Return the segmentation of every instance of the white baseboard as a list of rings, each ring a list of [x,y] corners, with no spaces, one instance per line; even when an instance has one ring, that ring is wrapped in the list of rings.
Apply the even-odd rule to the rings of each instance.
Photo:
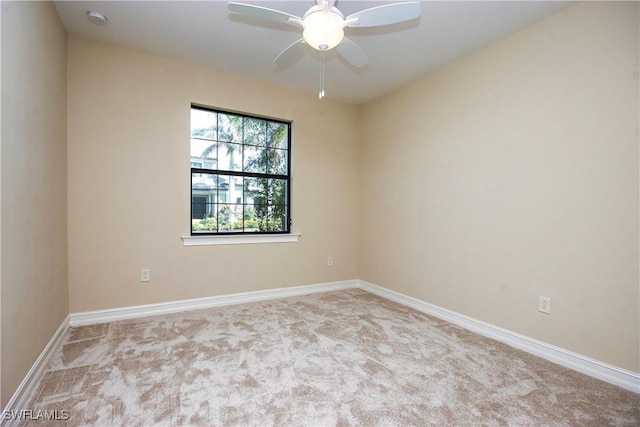
[[[358,279],[356,287],[387,299],[396,302],[457,325],[479,334],[496,340],[511,346],[560,365],[596,378],[640,394],[640,374],[610,365],[605,363],[535,339],[490,324],[420,300]]]
[[[69,314],[69,322],[71,326],[79,326],[128,319],[179,312],[184,311],[245,303],[296,296],[315,293],[348,289],[357,287],[357,280],[344,281],[273,289],[185,300],[154,304],[150,304],[110,309],[73,313]]]
[[[18,421],[14,419],[6,420],[4,416],[8,411],[25,409],[26,400],[34,390],[34,386],[48,364],[53,354],[59,350],[63,339],[69,327],[69,317],[67,316],[55,332],[18,387],[4,409],[0,425],[8,427],[13,425]]]

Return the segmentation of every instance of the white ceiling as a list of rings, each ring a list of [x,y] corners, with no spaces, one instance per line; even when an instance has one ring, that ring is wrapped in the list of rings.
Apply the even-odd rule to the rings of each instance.
[[[309,48],[284,66],[275,66],[273,61],[281,51],[300,38],[300,28],[231,14],[225,1],[112,1],[56,1],[55,4],[63,24],[69,33],[85,38],[124,46],[255,79],[310,92],[318,92],[321,63],[321,54]],[[445,65],[565,8],[574,2],[544,1],[425,1],[421,3],[422,15],[419,20],[378,28],[346,29],[347,36],[361,46],[369,56],[369,64],[359,70],[349,66],[334,50],[326,54],[325,88],[328,97],[358,104],[372,100],[416,78]],[[272,1],[238,0],[280,10],[300,17],[315,1]],[[336,4],[345,16],[366,8],[390,3],[394,1],[340,0]],[[87,20],[87,11],[97,11],[107,16],[109,24],[100,27]]]

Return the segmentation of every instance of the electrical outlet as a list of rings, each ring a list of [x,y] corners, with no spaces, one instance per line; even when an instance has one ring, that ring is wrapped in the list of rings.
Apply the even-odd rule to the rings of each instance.
[[[328,266],[332,266],[334,265],[334,261],[333,257],[329,256],[327,259],[327,264]]]
[[[151,277],[151,273],[150,269],[142,269],[141,272],[140,277],[140,281],[143,282],[150,282]]]
[[[551,312],[551,298],[547,297],[540,296],[539,299],[539,311],[543,313],[550,314]]]

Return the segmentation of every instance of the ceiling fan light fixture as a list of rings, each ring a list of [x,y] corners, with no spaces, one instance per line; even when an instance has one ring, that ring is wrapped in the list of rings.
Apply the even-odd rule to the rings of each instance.
[[[344,37],[344,28],[345,22],[343,17],[333,11],[328,11],[318,10],[310,13],[305,16],[303,22],[304,29],[303,32],[303,39],[308,45],[318,50],[325,51],[333,48],[340,44]]]

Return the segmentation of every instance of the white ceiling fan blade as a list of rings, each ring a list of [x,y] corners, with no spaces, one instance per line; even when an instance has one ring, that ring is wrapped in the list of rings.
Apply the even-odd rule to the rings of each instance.
[[[342,43],[336,47],[338,51],[344,58],[346,60],[354,66],[360,68],[366,65],[369,59],[363,49],[359,47],[356,43],[347,38],[344,38]]]
[[[240,14],[257,18],[269,20],[282,23],[301,26],[302,21],[299,17],[280,11],[259,6],[233,2],[229,2],[228,7],[230,11]]]
[[[278,57],[274,61],[274,63],[279,64],[285,64],[295,56],[300,50],[304,46],[304,41],[302,38],[293,43],[280,53]]]
[[[411,20],[419,17],[421,12],[421,7],[419,2],[407,2],[405,3],[396,3],[379,6],[364,10],[351,15],[347,16],[346,20],[349,27],[371,27],[387,25]]]

